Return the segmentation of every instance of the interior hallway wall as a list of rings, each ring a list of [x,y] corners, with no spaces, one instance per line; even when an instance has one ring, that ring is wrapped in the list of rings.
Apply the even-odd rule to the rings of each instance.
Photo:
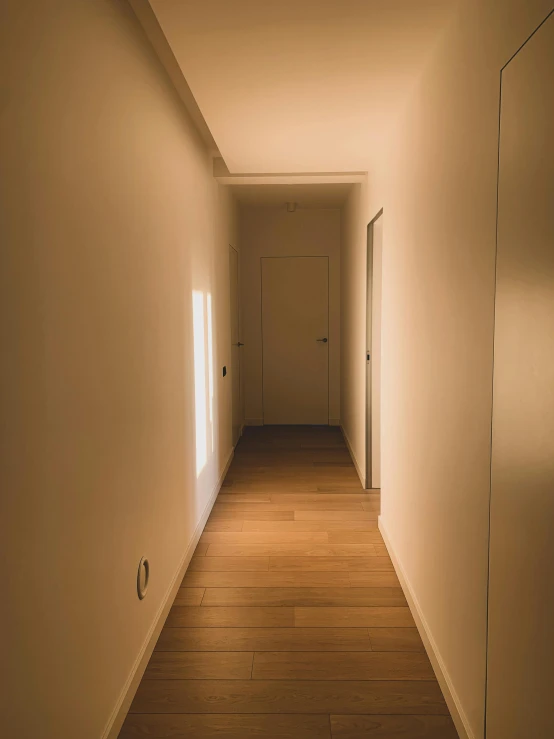
[[[354,190],[344,209],[341,274],[343,354],[341,368],[342,422],[360,466],[365,465],[364,432],[365,251],[367,222],[384,206],[382,376],[382,527],[422,617],[457,704],[468,737],[483,738],[485,683],[488,539],[497,157],[500,69],[550,11],[551,0],[510,0],[504,3],[473,1],[462,4],[431,56],[390,139],[390,146],[366,185]]]
[[[300,208],[290,214],[284,207],[244,207],[240,209],[242,319],[244,348],[243,363],[245,398],[245,420],[247,424],[257,425],[263,423],[261,294],[261,258],[272,256],[329,256],[329,415],[331,423],[338,424],[340,416],[340,209]]]
[[[234,217],[229,192],[219,191],[212,177],[210,158],[127,2],[107,0],[3,0],[0,10],[0,107],[0,201],[1,401],[2,559],[5,569],[2,597],[3,670],[9,677],[2,692],[1,736],[53,739],[98,739],[104,735],[112,713],[169,590],[231,452],[230,387],[219,366],[229,362],[228,248]],[[207,459],[202,471],[196,469],[193,289],[212,296],[213,332],[213,434],[207,418]],[[146,599],[139,601],[136,591],[137,565],[144,554],[150,559],[150,583]],[[208,318],[199,329],[209,343]]]

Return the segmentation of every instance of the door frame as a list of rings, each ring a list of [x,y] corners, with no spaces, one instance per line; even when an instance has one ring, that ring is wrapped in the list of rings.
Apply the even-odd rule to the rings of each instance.
[[[241,341],[241,304],[240,281],[240,251],[230,243],[228,244],[229,250],[229,265],[230,261],[231,250],[236,253],[237,263],[237,302],[238,342],[237,351],[238,361],[238,388],[239,396],[238,400],[239,416],[239,428],[237,444],[243,434],[244,426],[243,397],[242,387],[241,356],[241,348],[243,345]],[[231,378],[233,378],[236,369],[233,365],[232,336],[232,328],[230,333],[231,345]],[[233,415],[232,411],[233,403],[233,385],[231,388],[231,421],[232,431],[231,435],[233,438]],[[229,284],[231,284],[232,276],[229,271]],[[229,316],[232,322],[232,312]],[[233,310],[231,304],[229,309]],[[236,448],[236,443],[232,445]]]
[[[365,390],[365,405],[366,409],[365,430],[366,437],[365,454],[366,459],[365,470],[365,489],[372,489],[372,362],[372,323],[371,318],[373,314],[373,228],[376,221],[384,215],[382,207],[367,225],[366,248],[366,289],[365,332],[366,345],[365,356],[366,373]]]
[[[490,644],[491,624],[493,617],[494,605],[491,601],[491,581],[493,586],[496,577],[493,556],[494,511],[494,504],[500,494],[497,481],[495,485],[495,433],[499,432],[495,424],[495,410],[498,414],[498,391],[496,386],[497,378],[495,364],[503,359],[497,355],[503,347],[497,334],[498,312],[499,259],[500,235],[499,226],[501,222],[500,199],[502,164],[502,126],[504,73],[509,65],[525,48],[535,35],[554,15],[553,9],[543,19],[500,69],[499,79],[498,114],[496,192],[496,218],[494,290],[493,339],[493,357],[491,379],[491,389],[492,393],[491,404],[489,476],[487,578],[485,665],[484,710],[484,721],[483,726],[485,739],[489,736],[491,709],[489,698],[491,690],[491,661],[492,657]]]
[[[329,333],[330,325],[330,258],[328,254],[315,254],[309,255],[297,254],[289,255],[286,254],[282,255],[266,255],[260,256],[260,319],[261,341],[261,355],[262,403],[262,424],[265,425],[264,386],[264,340],[263,317],[263,259],[274,259],[323,258],[327,260],[327,351],[327,425],[329,425],[330,407],[330,339]]]

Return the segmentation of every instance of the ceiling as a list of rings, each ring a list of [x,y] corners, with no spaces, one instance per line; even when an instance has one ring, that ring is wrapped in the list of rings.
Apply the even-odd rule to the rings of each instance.
[[[386,138],[386,133],[402,105],[443,25],[447,22],[455,0],[232,0],[149,0],[153,10],[210,131],[231,173],[326,172],[367,171]]]
[[[352,186],[351,184],[336,183],[330,184],[278,185],[241,185],[231,186],[232,191],[241,205],[249,207],[285,207],[286,202],[296,202],[299,209],[312,208],[340,208],[344,203]]]

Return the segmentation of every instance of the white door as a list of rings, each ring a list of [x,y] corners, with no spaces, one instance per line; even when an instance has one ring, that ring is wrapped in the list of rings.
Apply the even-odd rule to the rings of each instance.
[[[240,366],[241,362],[240,349],[242,345],[240,341],[239,292],[239,263],[238,252],[230,245],[229,251],[230,285],[231,343],[231,371],[232,393],[232,436],[233,446],[237,445],[241,432],[242,424],[241,379]]]
[[[265,257],[261,259],[262,281],[263,394],[264,424],[328,424],[329,366],[328,307],[329,257]]]
[[[381,488],[381,308],[383,217],[382,212],[368,225],[367,240],[367,291],[366,314],[366,475],[366,488]]]
[[[497,262],[490,529],[489,608],[486,739],[541,739],[554,736],[554,712],[552,708],[552,679],[554,663],[554,94],[554,18],[553,14],[502,71],[498,200]]]

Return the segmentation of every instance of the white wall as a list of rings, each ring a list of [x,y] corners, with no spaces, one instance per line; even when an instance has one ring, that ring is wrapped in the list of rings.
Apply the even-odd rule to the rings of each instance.
[[[227,201],[220,221],[218,200],[230,197],[214,184],[208,155],[127,3],[105,0],[3,0],[0,12],[0,102],[1,382],[2,559],[4,570],[2,605],[4,683],[0,724],[2,736],[98,739],[102,734],[173,580],[230,453],[230,384],[221,377],[220,365],[229,361],[227,232],[232,227],[232,204]],[[198,480],[195,468],[195,406],[191,291],[197,289],[214,295],[214,447]],[[148,595],[141,603],[136,596],[136,568],[142,555],[150,558],[151,577]]]
[[[289,214],[284,207],[244,207],[240,211],[242,321],[244,349],[242,369],[244,378],[246,423],[254,424],[263,422],[261,303],[261,282],[260,259],[265,256],[329,256],[329,416],[332,422],[337,423],[340,417],[340,210],[336,208],[322,209],[317,208],[299,209]]]
[[[488,539],[494,269],[499,88],[499,70],[552,8],[549,0],[511,0],[503,4],[473,0],[462,7],[431,56],[377,170],[370,173],[369,184],[354,191],[344,209],[343,246],[341,269],[343,355],[341,369],[342,422],[360,464],[364,466],[363,415],[364,404],[363,349],[365,325],[365,225],[384,206],[383,279],[382,458],[382,526],[430,634],[469,736],[483,737]]]

